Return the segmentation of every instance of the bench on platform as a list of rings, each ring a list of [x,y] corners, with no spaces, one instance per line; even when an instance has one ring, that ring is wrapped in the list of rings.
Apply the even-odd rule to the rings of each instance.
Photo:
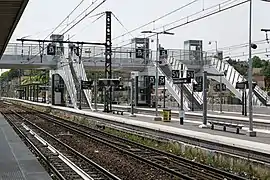
[[[112,110],[113,115],[114,114],[118,114],[123,115],[125,111],[123,110]]]
[[[241,129],[245,126],[244,125],[231,123],[218,121],[209,121],[209,122],[211,125],[211,129],[213,130],[215,125],[219,126],[223,126],[223,130],[226,131],[226,127],[235,128],[236,128],[236,134],[239,134],[240,130]]]

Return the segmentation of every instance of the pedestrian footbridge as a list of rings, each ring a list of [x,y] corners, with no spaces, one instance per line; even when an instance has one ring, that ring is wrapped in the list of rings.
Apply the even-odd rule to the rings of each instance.
[[[81,60],[73,54],[71,56],[69,49],[64,47],[64,55],[51,56],[46,54],[39,45],[27,44],[18,44],[14,43],[8,45],[5,52],[0,61],[0,68],[6,68],[31,69],[36,68],[53,70],[57,73],[62,75],[67,87],[72,95],[69,96],[76,98],[77,91],[74,78],[78,80],[82,75],[85,75],[85,69],[92,68],[104,68],[104,54],[105,50],[103,48],[92,46],[83,48]],[[158,67],[159,75],[165,76],[166,80],[166,86],[169,91],[178,102],[180,104],[181,98],[180,100],[181,86],[179,85],[173,84],[171,70],[178,70],[183,71],[182,77],[187,77],[187,70],[194,70],[196,76],[204,71],[214,74],[219,74],[223,73],[222,79],[222,83],[225,83],[227,88],[239,99],[242,100],[242,94],[243,92],[235,88],[237,82],[245,81],[244,77],[234,69],[235,68],[225,61],[207,55],[206,53],[194,51],[174,50],[168,50],[168,55],[163,59],[162,63]],[[129,72],[134,71],[145,71],[150,66],[156,66],[155,61],[151,61],[152,59],[156,60],[155,53],[156,52],[150,51],[148,60],[135,57],[135,49],[129,48],[113,48],[112,63],[112,69],[125,70]],[[202,92],[193,92],[193,84],[184,84],[183,86],[185,105],[190,107],[191,102],[193,101],[198,109],[202,109],[203,97]],[[253,103],[255,105],[270,105],[270,98],[265,91],[256,86],[254,90]],[[89,104],[92,98],[90,96],[91,92],[85,92],[85,95]],[[220,82],[220,77],[210,76],[210,78]],[[75,77],[68,77],[63,75],[68,74]],[[73,100],[75,108],[76,99]],[[193,83],[197,83],[195,79]]]
[[[60,56],[54,56],[46,55],[46,49],[43,54],[39,46],[35,44],[24,44],[23,46],[19,43],[10,43],[7,47],[5,52],[2,57],[0,61],[0,68],[5,69],[15,68],[24,69],[31,69],[35,68],[40,69],[56,69],[59,62],[64,66],[67,64],[61,60]],[[142,59],[135,58],[135,54],[133,49],[129,48],[117,48],[113,54],[112,59],[112,68],[114,69],[132,71],[143,71],[146,65],[144,60]],[[104,68],[104,52],[105,52],[103,48],[93,46],[91,47],[84,47],[82,52],[82,61],[86,69],[89,68]],[[68,48],[65,49],[66,54],[68,54]]]

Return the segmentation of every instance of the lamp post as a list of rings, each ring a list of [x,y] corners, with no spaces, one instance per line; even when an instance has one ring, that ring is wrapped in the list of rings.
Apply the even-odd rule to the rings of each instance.
[[[220,113],[222,113],[222,98],[223,100],[222,95],[222,76],[220,76],[220,80],[219,84],[220,88],[219,94],[220,100]],[[214,42],[216,46],[216,56],[219,60],[218,55],[218,42],[217,41],[209,41],[209,45],[213,44],[211,43]],[[222,65],[220,62],[220,67]]]
[[[156,34],[157,47],[156,54],[156,67],[155,84],[155,102],[156,114],[156,118],[155,116],[154,120],[160,120],[160,117],[158,117],[158,71],[159,59],[160,61],[159,56],[159,34],[174,35],[174,33],[172,33],[165,31],[160,32],[148,31],[143,31],[140,33],[145,33]]]
[[[257,47],[257,45],[253,44],[251,39],[252,37],[252,0],[250,0],[249,13],[249,58],[248,56],[249,62],[248,75],[248,79],[249,93],[248,91],[249,99],[249,126],[248,135],[252,137],[254,137],[256,136],[256,132],[253,129],[253,109],[252,98],[253,94],[252,81],[252,74],[253,68],[252,66],[253,62],[251,53],[252,49],[256,49]],[[270,0],[260,0],[266,2],[270,2]]]

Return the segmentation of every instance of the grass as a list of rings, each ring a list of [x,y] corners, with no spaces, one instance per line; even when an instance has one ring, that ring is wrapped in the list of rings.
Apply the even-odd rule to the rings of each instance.
[[[228,155],[219,153],[212,151],[206,150],[201,148],[186,144],[174,141],[163,141],[157,140],[143,136],[138,135],[124,132],[110,128],[106,127],[105,132],[116,135],[120,137],[128,139],[135,142],[167,152],[198,162],[227,171],[236,173],[242,176],[246,177],[250,179],[255,179],[270,180],[270,168],[265,165],[257,164],[252,162],[245,159],[242,159]]]

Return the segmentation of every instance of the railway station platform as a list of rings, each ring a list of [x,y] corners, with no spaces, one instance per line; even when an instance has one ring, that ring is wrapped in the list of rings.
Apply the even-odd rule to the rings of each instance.
[[[236,117],[239,120],[245,121],[249,121],[249,117],[248,116],[244,116],[240,113],[242,112],[232,112],[224,111],[221,113],[218,111],[212,111],[208,110],[207,115],[209,117],[217,117],[229,119],[232,119]],[[270,114],[256,113],[254,115],[253,113],[254,121],[257,122],[263,122],[268,123],[270,124]],[[195,115],[199,117],[202,117],[203,112],[201,111],[193,111],[195,112],[188,111],[190,112],[185,112],[186,115]],[[138,110],[140,112],[148,111],[149,112],[155,112],[155,108],[145,108],[139,107],[135,109]],[[113,105],[113,107],[121,109],[130,109],[130,106],[117,105]],[[173,108],[169,108],[167,109],[171,109],[172,114],[179,114],[179,109]],[[98,104],[98,107],[103,107],[103,104]],[[164,108],[159,108],[159,112],[162,112],[162,109]],[[270,107],[269,110],[270,112]]]
[[[246,131],[248,127],[246,125],[240,132],[240,134],[236,134],[234,129],[228,129],[228,131],[224,132],[221,127],[214,130],[212,130],[209,128],[203,129],[198,127],[202,121],[202,117],[198,117],[196,121],[185,118],[185,122],[183,126],[179,124],[179,119],[173,117],[171,122],[155,121],[153,120],[153,116],[148,114],[136,114],[136,117],[130,117],[128,112],[123,115],[110,114],[102,112],[93,112],[89,110],[79,110],[72,108],[67,107],[53,106],[49,104],[40,103],[34,102],[18,99],[6,98],[6,100],[10,100],[23,102],[32,105],[36,106],[49,107],[52,109],[61,110],[67,112],[85,115],[91,117],[95,117],[102,118],[107,120],[130,125],[137,127],[147,128],[147,129],[181,136],[188,137],[196,139],[225,145],[233,147],[245,149],[270,154],[270,130],[264,129],[253,129],[257,131],[257,137],[250,137],[245,135]],[[245,117],[230,116],[226,117],[229,118],[240,119]],[[255,120],[263,121],[267,123],[270,121],[266,119],[253,119]],[[219,116],[226,116],[223,114]]]
[[[32,154],[28,148],[22,141],[10,125],[2,115],[0,115],[0,180],[50,180],[51,178],[45,170],[38,161],[36,157]]]

